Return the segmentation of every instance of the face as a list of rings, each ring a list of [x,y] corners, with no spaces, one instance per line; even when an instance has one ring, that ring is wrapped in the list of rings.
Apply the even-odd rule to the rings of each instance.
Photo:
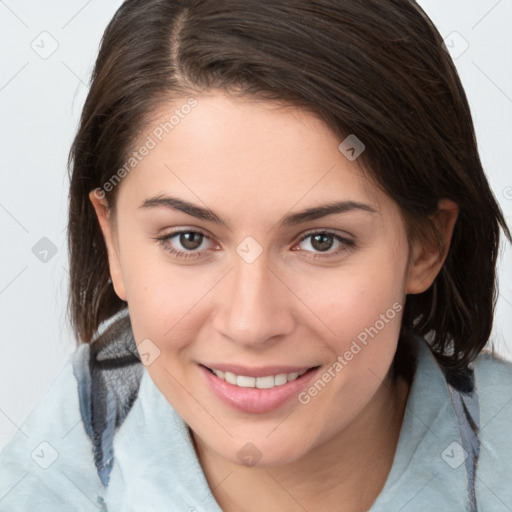
[[[111,216],[101,200],[91,194],[108,246],[111,272],[116,293],[128,302],[134,335],[153,382],[206,446],[227,460],[238,463],[253,449],[263,466],[292,462],[346,430],[376,396],[395,356],[405,295],[426,289],[436,273],[432,257],[410,248],[398,205],[362,173],[357,160],[351,162],[337,149],[341,141],[317,118],[303,110],[278,108],[275,104],[230,98],[214,91],[197,96],[197,105],[160,141],[152,124],[134,147],[142,147],[150,136],[155,143],[119,186],[115,215]],[[181,103],[175,101],[157,114],[166,120]]]

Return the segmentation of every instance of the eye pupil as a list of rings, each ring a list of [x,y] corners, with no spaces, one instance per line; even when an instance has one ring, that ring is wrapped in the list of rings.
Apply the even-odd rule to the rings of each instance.
[[[201,244],[203,239],[203,235],[199,233],[190,232],[180,234],[180,244],[185,248],[191,250],[197,249]]]
[[[319,233],[312,236],[311,244],[316,250],[323,251],[327,251],[332,247],[333,243],[333,236],[323,233]]]

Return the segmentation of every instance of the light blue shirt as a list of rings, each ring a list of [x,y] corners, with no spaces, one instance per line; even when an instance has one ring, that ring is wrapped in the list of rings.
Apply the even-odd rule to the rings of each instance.
[[[114,463],[107,489],[100,482],[94,462],[90,439],[87,435],[81,418],[76,379],[70,359],[43,400],[31,414],[0,455],[0,512],[120,511],[127,512],[222,512],[210,490],[194,449],[187,426],[144,371],[137,399],[114,437]],[[410,392],[393,465],[384,487],[370,512],[461,512],[469,510],[468,477],[465,461],[466,456],[448,386],[441,370],[425,342],[421,341],[418,348],[418,364]],[[512,364],[482,353],[474,363],[476,387],[480,403],[480,453],[475,476],[476,500],[479,512],[512,512]],[[71,358],[79,357],[90,347],[83,345]]]

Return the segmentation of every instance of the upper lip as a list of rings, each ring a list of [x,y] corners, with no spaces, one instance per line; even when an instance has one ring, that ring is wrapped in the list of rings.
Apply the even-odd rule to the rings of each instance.
[[[202,365],[212,370],[220,370],[224,372],[229,372],[238,375],[252,377],[260,377],[306,371],[316,366],[278,366],[252,367],[252,368],[240,365],[218,363],[209,363]]]

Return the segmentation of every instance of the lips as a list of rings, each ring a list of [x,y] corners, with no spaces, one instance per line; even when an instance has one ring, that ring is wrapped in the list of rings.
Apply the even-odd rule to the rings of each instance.
[[[262,377],[271,375],[286,374],[297,372],[298,373],[304,372],[314,367],[315,366],[291,366],[279,365],[260,367],[254,367],[252,368],[240,365],[217,363],[205,363],[201,365],[212,370],[218,370],[232,373],[236,375],[242,375],[252,377]]]
[[[275,366],[262,368],[251,368],[233,365],[214,364],[210,366],[198,365],[209,389],[224,403],[240,411],[251,413],[265,413],[277,409],[298,395],[302,389],[306,387],[318,370],[320,366],[310,367]]]
[[[268,389],[285,384],[296,379],[306,373],[307,369],[285,373],[270,374],[267,370],[259,372],[266,375],[253,376],[247,375],[238,375],[232,372],[211,368],[207,368],[220,379],[239,387],[264,389]],[[247,373],[251,373],[249,370]]]

